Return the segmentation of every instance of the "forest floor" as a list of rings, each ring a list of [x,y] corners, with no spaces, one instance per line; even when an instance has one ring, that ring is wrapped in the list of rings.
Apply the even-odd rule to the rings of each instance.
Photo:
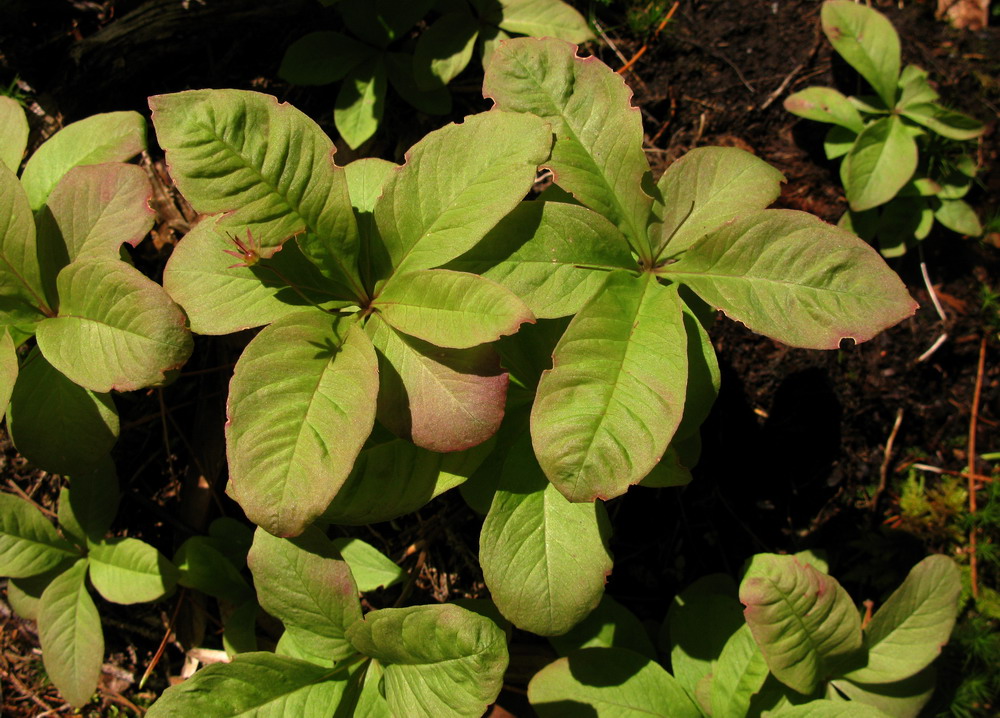
[[[714,570],[735,573],[751,553],[827,549],[835,575],[856,595],[879,599],[928,551],[961,552],[966,547],[949,526],[901,518],[899,497],[912,471],[925,478],[927,489],[969,468],[970,423],[974,424],[977,453],[1000,452],[1000,110],[1000,27],[961,32],[934,18],[932,3],[873,3],[893,21],[902,38],[903,60],[927,68],[944,102],[989,125],[977,148],[978,180],[968,199],[990,230],[984,238],[963,238],[938,228],[916,250],[891,263],[921,306],[914,316],[862,345],[826,352],[788,348],[721,317],[711,332],[724,374],[721,394],[702,432],[704,453],[689,487],[659,491],[637,490],[609,503],[616,563],[607,591],[645,620],[661,620],[671,596],[691,581]],[[647,48],[624,75],[644,118],[647,154],[656,175],[694,146],[723,145],[745,148],[782,170],[787,180],[777,206],[806,210],[834,223],[847,207],[835,164],[822,158],[822,127],[790,115],[781,104],[788,95],[809,85],[843,86],[844,68],[819,30],[819,3],[814,0],[682,0],[672,20],[658,33],[656,12],[593,4],[603,42],[587,48],[616,70]],[[198,87],[237,87],[270,92],[304,110],[334,136],[329,88],[291,88],[275,76],[284,48],[315,25],[321,9],[316,2],[244,3],[116,0],[37,3],[13,0],[0,13],[0,82],[25,82],[36,142],[57,127],[96,112],[133,109],[147,114],[146,96]],[[170,556],[183,538],[217,513],[239,514],[221,491],[225,476],[221,427],[228,371],[246,338],[201,339],[185,373],[198,374],[198,382],[121,400],[122,438],[116,453],[125,496],[116,530],[146,538]],[[485,590],[476,560],[480,519],[451,491],[408,519],[369,529],[362,537],[415,570],[414,597],[430,601],[482,595]],[[136,610],[102,605],[108,660],[102,686],[103,703],[84,715],[138,715],[178,671],[184,654],[171,643],[145,689],[137,682],[159,646],[175,602]],[[0,607],[0,665],[4,716],[70,715],[57,693],[46,686],[33,626]],[[435,125],[485,109],[475,72],[467,71],[452,84],[457,98],[452,118],[429,118],[389,104],[383,130],[363,152],[400,162],[402,151]],[[147,161],[163,180],[159,225],[135,258],[156,279],[190,215],[174,204],[161,156],[154,146]],[[501,715],[530,716],[516,688],[551,657],[545,644],[525,636],[514,653]],[[3,480],[50,507],[58,490],[50,477],[27,466],[6,442]],[[205,607],[177,614],[179,638],[218,633]],[[162,18],[183,5],[201,14],[171,25]],[[418,567],[410,549],[420,540],[425,548]],[[979,473],[990,474],[1000,463],[978,462]],[[399,595],[369,598],[389,604]]]

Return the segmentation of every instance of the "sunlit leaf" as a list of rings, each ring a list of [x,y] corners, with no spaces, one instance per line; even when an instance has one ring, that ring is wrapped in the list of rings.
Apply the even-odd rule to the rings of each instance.
[[[175,586],[178,576],[177,568],[152,546],[136,538],[115,538],[89,544],[90,578],[98,592],[107,600],[121,604],[157,601]]]
[[[860,133],[864,128],[864,122],[857,108],[840,92],[832,88],[816,86],[795,93],[784,100],[785,109],[799,116],[816,121],[831,123],[842,126],[856,133]]]
[[[569,4],[560,0],[499,0],[502,7],[502,18],[499,23],[500,27],[508,32],[535,37],[555,37],[575,43],[582,43],[593,39],[593,35],[584,17]]]
[[[596,608],[585,619],[563,635],[550,637],[550,642],[562,657],[581,648],[610,647],[628,649],[652,659],[656,659],[656,650],[645,628],[638,618],[622,604],[605,594]]]
[[[27,145],[29,130],[24,108],[15,100],[9,97],[0,96],[0,164],[5,165],[12,173],[17,173]]]
[[[915,139],[897,116],[891,116],[872,123],[859,135],[841,164],[840,173],[852,211],[862,211],[883,204],[893,198],[912,177],[917,167],[918,153]]]
[[[418,87],[423,90],[433,90],[445,86],[465,68],[471,59],[481,23],[467,11],[462,9],[455,12],[448,12],[444,14],[419,35],[414,52],[414,74]]]
[[[823,30],[836,51],[863,77],[871,84],[887,107],[892,108],[896,103],[897,81],[900,71],[900,45],[899,38],[890,21],[883,15],[872,8],[845,0],[830,0],[822,4],[821,17]]]
[[[332,544],[340,555],[348,564],[350,571],[356,582],[358,591],[367,592],[389,587],[403,580],[406,574],[400,567],[370,544],[360,539],[343,537],[332,540]]]
[[[348,72],[342,83],[335,102],[334,117],[338,132],[350,148],[356,149],[376,133],[383,115],[387,83],[386,66],[381,56],[375,56],[362,62]]]
[[[44,573],[77,554],[72,545],[60,537],[52,524],[37,507],[24,499],[5,493],[0,493],[0,575],[15,578],[28,577]]]

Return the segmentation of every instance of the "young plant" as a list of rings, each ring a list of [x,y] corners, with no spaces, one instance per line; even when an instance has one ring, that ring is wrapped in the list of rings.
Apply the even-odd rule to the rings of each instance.
[[[154,215],[147,202],[153,191],[141,167],[121,163],[145,148],[145,120],[134,111],[94,116],[67,126],[42,145],[27,162],[19,181],[15,173],[24,151],[27,133],[23,110],[2,97],[0,121],[16,129],[3,136],[0,169],[0,333],[0,411],[6,411],[9,434],[21,454],[54,474],[87,471],[109,452],[118,434],[118,419],[111,393],[161,385],[189,356],[194,345],[183,314],[162,288],[121,258],[121,245],[140,243],[152,225]],[[17,348],[34,335],[36,344],[19,365]]]
[[[43,661],[48,676],[67,702],[78,708],[88,703],[96,688],[104,658],[104,640],[98,610],[90,594],[87,581],[107,601],[123,604],[157,601],[174,588],[179,571],[154,547],[136,538],[105,538],[119,505],[118,485],[112,462],[105,457],[90,472],[76,473],[61,491],[58,504],[58,530],[30,501],[0,492],[0,576],[8,577],[7,596],[13,609],[24,618],[37,621]]]
[[[529,685],[528,698],[541,718],[587,715],[608,716],[635,714],[692,718],[742,718],[746,716],[831,716],[915,718],[933,693],[935,679],[931,665],[950,635],[955,621],[961,587],[958,568],[947,556],[931,556],[920,562],[873,616],[862,621],[854,602],[819,560],[760,553],[753,557],[739,587],[739,600],[745,607],[741,615],[732,579],[720,574],[702,578],[675,598],[661,632],[664,650],[670,654],[672,675],[656,661],[655,653],[638,620],[618,604],[608,603],[553,646],[564,656],[536,674]]]
[[[499,42],[515,34],[558,37],[578,43],[593,38],[585,20],[576,10],[560,0],[464,0],[436,3],[432,0],[380,0],[374,4],[368,0],[342,0],[336,8],[351,36],[335,31],[311,32],[287,48],[278,75],[296,85],[323,85],[342,81],[335,103],[334,120],[339,134],[351,148],[357,148],[377,132],[383,113],[388,84],[408,103],[427,114],[448,114],[452,99],[445,86],[467,66],[477,50],[485,67]],[[413,44],[409,39],[415,25],[432,9],[441,13]]]
[[[389,488],[352,485],[353,505],[347,513],[365,520],[387,508],[411,511],[430,499],[442,474],[467,472],[465,451],[490,439],[501,422],[508,378],[489,343],[535,319],[524,302],[499,284],[467,273],[437,268],[470,249],[527,194],[552,143],[550,125],[537,117],[497,111],[477,115],[428,135],[410,150],[402,167],[379,160],[361,160],[344,168],[333,164],[333,142],[306,116],[271,97],[250,92],[204,90],[152,97],[153,121],[176,184],[195,209],[209,215],[177,247],[164,273],[165,288],[187,312],[194,332],[218,335],[267,324],[241,355],[230,386],[226,435],[231,493],[254,522],[277,535],[297,535],[328,509],[349,476],[365,476],[367,467],[397,460],[401,475],[418,474],[427,479]],[[373,429],[376,418],[401,441]],[[367,441],[373,455],[354,466]],[[430,452],[464,452],[454,458]],[[233,251],[243,260],[233,265]]]
[[[285,626],[275,652],[239,652],[231,662],[208,666],[183,683],[167,690],[148,712],[149,718],[196,715],[211,718],[236,715],[275,716],[293,715],[320,718],[336,715],[399,716],[425,715],[446,718],[478,718],[499,694],[508,660],[505,631],[490,617],[469,609],[450,604],[372,610],[363,617],[354,572],[333,543],[313,526],[294,539],[277,538],[258,528],[248,559],[260,605]]]
[[[850,207],[840,223],[869,241],[877,240],[884,256],[898,256],[930,232],[935,220],[961,235],[981,235],[982,227],[972,208],[961,199],[969,191],[977,170],[966,143],[982,135],[985,126],[967,116],[941,106],[924,70],[912,64],[900,70],[900,39],[889,20],[872,8],[845,0],[827,0],[822,7],[822,29],[838,54],[866,80],[876,94],[872,96],[848,97],[829,87],[810,87],[785,99],[785,109],[801,117],[834,125],[828,132],[824,146],[828,159],[843,157],[840,173]]]

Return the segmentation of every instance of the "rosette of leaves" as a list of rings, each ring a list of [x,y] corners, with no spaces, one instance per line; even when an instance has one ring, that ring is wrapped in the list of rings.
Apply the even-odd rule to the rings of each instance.
[[[420,715],[461,718],[479,718],[499,693],[508,661],[505,632],[493,619],[453,604],[377,609],[363,616],[355,577],[335,546],[317,527],[310,527],[294,539],[277,538],[258,528],[248,558],[260,606],[283,623],[284,631],[274,653],[253,651],[237,654],[231,662],[205,667],[185,682],[168,689],[148,712],[149,718],[197,715],[212,718],[236,716],[326,718],[333,715],[402,718]]]
[[[138,245],[152,226],[154,215],[147,203],[153,192],[142,168],[122,163],[145,148],[145,120],[136,112],[121,112],[97,115],[69,125],[50,138],[29,158],[19,179],[15,173],[24,152],[27,133],[23,109],[3,103],[3,124],[22,128],[3,135],[0,169],[0,329],[0,410],[7,410],[8,430],[17,449],[36,464],[57,474],[87,470],[109,452],[118,434],[118,418],[111,392],[161,385],[191,354],[193,343],[183,314],[162,288],[121,258],[122,244]],[[33,335],[36,346],[17,351]]]
[[[822,29],[837,52],[875,90],[875,95],[847,96],[832,88],[813,86],[792,95],[784,102],[786,110],[807,119],[833,124],[823,145],[828,159],[843,157],[840,173],[850,207],[840,223],[869,241],[877,241],[884,256],[898,256],[929,234],[935,221],[962,235],[981,235],[983,229],[973,209],[962,199],[972,186],[977,166],[968,152],[968,141],[979,137],[986,130],[980,122],[937,103],[938,95],[929,82],[928,73],[914,64],[901,69],[900,40],[890,21],[875,9],[845,0],[827,0],[821,9]]]
[[[307,86],[341,82],[335,103],[334,120],[339,134],[351,148],[357,148],[376,133],[383,115],[387,89],[390,85],[402,99],[417,109],[428,114],[447,114],[451,108],[451,97],[445,86],[467,67],[474,54],[479,54],[485,66],[500,41],[516,34],[559,37],[577,43],[593,38],[585,19],[562,0],[344,0],[335,4],[345,31],[315,31],[304,36],[288,47],[277,74],[293,84]],[[415,42],[411,38],[416,24],[433,11],[437,17]]]
[[[811,556],[754,555],[737,592],[731,578],[720,574],[703,578],[675,597],[661,631],[661,649],[670,655],[672,675],[660,665],[639,621],[623,607],[608,601],[570,633],[552,644],[563,657],[539,671],[529,684],[528,697],[540,718],[636,715],[690,718],[743,718],[749,716],[815,716],[871,718],[916,718],[931,696],[936,681],[932,664],[950,635],[955,621],[961,589],[959,569],[951,559],[938,555],[923,559],[863,626],[857,606],[837,581],[826,573],[825,564]]]
[[[403,167],[375,159],[336,166],[332,141],[307,116],[267,95],[233,90],[206,90],[151,97],[154,124],[176,185],[196,210],[208,215],[178,245],[165,270],[164,287],[187,312],[194,332],[218,335],[267,324],[240,356],[230,387],[226,433],[231,493],[254,522],[277,535],[297,535],[330,506],[338,520],[362,522],[383,511],[413,511],[452,481],[460,483],[479,459],[464,453],[491,438],[501,421],[508,378],[489,343],[535,319],[523,300],[488,278],[437,268],[468,250],[526,195],[551,146],[551,127],[538,117],[494,110],[431,133],[409,150]],[[350,488],[349,506],[331,506],[341,487]],[[460,452],[453,460],[435,452]],[[393,471],[402,479],[389,484]]]
[[[30,501],[0,492],[0,575],[8,577],[7,597],[13,609],[24,618],[37,621],[45,672],[67,702],[78,708],[88,703],[96,688],[104,656],[104,638],[97,606],[91,596],[90,586],[107,601],[123,604],[158,601],[176,586],[178,571],[156,548],[136,538],[106,538],[117,509],[120,495],[112,461],[105,457],[91,471],[74,474],[59,494],[57,527]]]

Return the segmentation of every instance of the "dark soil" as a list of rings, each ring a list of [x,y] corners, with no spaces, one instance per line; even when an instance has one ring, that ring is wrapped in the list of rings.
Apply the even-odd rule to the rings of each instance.
[[[1000,451],[999,306],[983,299],[1000,286],[1000,235],[965,240],[940,229],[894,266],[921,306],[915,316],[863,345],[822,352],[787,348],[721,317],[711,332],[723,371],[722,393],[703,431],[703,456],[692,483],[683,489],[635,490],[610,503],[616,563],[607,591],[646,620],[661,621],[672,596],[687,583],[714,570],[735,574],[747,556],[762,551],[828,550],[833,570],[855,597],[880,599],[927,550],[946,550],[893,530],[900,473],[915,460],[949,471],[963,471],[981,347],[986,347],[976,444],[980,451]],[[593,8],[609,43],[592,50],[615,69],[647,44],[649,49],[625,75],[644,116],[648,157],[657,175],[691,147],[720,144],[745,148],[779,168],[788,178],[778,206],[808,211],[834,223],[846,208],[835,165],[822,158],[822,128],[794,117],[781,107],[786,95],[812,84],[835,85],[851,93],[855,82],[818,31],[819,3],[809,0],[683,0],[665,31],[629,26],[619,6]],[[308,112],[334,137],[330,88],[290,88],[275,76],[285,46],[324,22],[327,11],[311,0],[274,2],[149,0],[57,1],[10,0],[0,8],[0,83],[22,79],[34,116],[32,141],[38,142],[59,126],[97,112],[126,109],[147,112],[146,96],[198,87],[237,87],[270,92]],[[143,537],[168,554],[217,514],[241,515],[221,491],[226,480],[221,428],[230,369],[248,337],[198,338],[187,379],[163,391],[119,396],[123,430],[116,454],[125,498],[114,530]],[[980,182],[968,198],[984,221],[1000,217],[1000,144],[996,130],[1000,92],[1000,28],[961,33],[934,19],[931,3],[877,3],[903,37],[904,59],[929,69],[945,102],[990,124],[979,146]],[[101,604],[108,649],[103,702],[90,716],[149,702],[179,671],[185,646],[219,643],[215,607],[182,594],[161,605],[130,609]],[[415,571],[409,601],[445,600],[486,594],[476,562],[480,521],[453,491],[408,518],[354,532]],[[59,695],[45,686],[32,625],[7,613],[0,615],[0,675],[3,679],[3,714],[19,718],[61,707]],[[397,103],[388,105],[384,130],[363,152],[398,160],[409,145],[436,125],[486,108],[471,69],[456,80],[456,106],[450,118],[424,117]],[[137,265],[158,279],[171,247],[193,217],[177,200],[154,147],[149,162],[163,177],[155,237],[136,252]],[[521,693],[529,676],[552,657],[545,642],[517,633],[503,706],[516,715],[530,715]],[[7,446],[4,477],[49,508],[56,492],[52,478],[32,470]],[[135,687],[164,635],[169,616],[180,599],[177,633],[143,692]],[[921,273],[921,257],[948,319],[940,321]],[[398,589],[367,597],[372,606],[390,605],[400,597]],[[928,358],[918,361],[944,332],[948,336]],[[885,448],[898,421],[891,454]]]

